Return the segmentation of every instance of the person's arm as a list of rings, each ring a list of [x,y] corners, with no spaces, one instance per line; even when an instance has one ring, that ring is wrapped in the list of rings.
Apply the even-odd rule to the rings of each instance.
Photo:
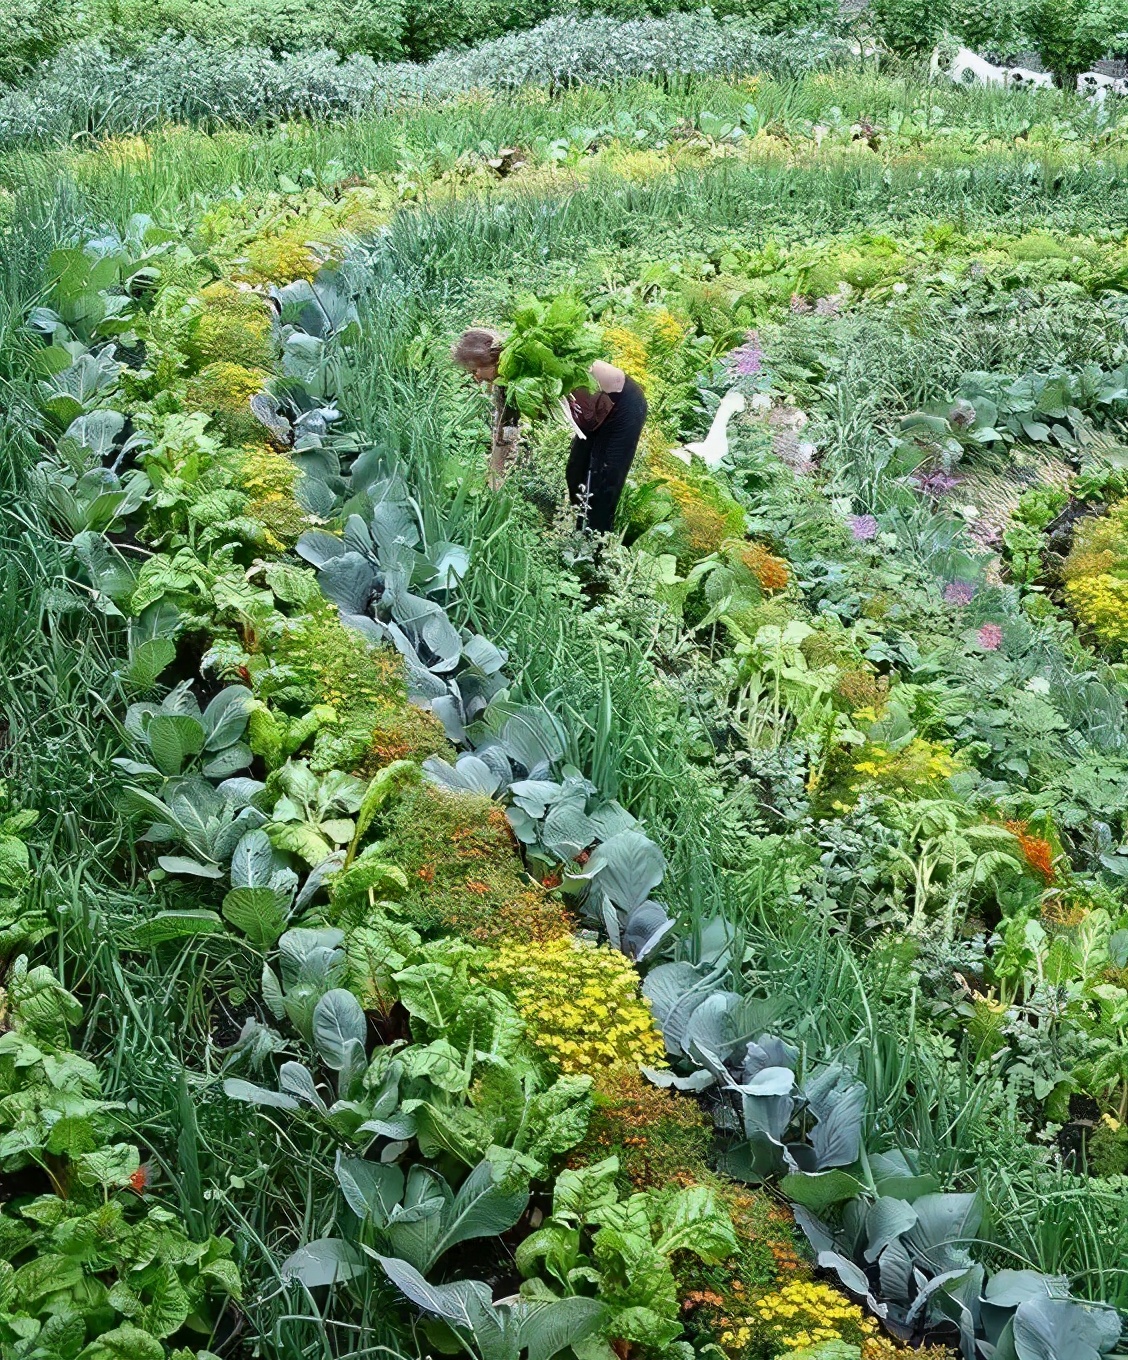
[[[496,491],[500,487],[516,454],[519,437],[519,412],[508,403],[506,389],[502,386],[494,386],[494,410],[488,480],[491,489]]]

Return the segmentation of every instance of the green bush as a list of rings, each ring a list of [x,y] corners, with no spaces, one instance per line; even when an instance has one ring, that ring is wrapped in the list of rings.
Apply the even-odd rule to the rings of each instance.
[[[402,56],[401,41],[407,21],[404,0],[375,0],[362,6],[345,0],[194,0],[95,0],[93,31],[114,36],[111,46],[133,51],[166,32],[208,43],[263,47],[276,54],[330,47],[342,55],[360,51],[380,60]]]
[[[406,0],[402,33],[403,51],[413,60],[423,60],[445,49],[470,45],[496,38],[507,32],[528,29],[565,7],[557,0],[461,0],[453,4],[446,0]]]
[[[898,56],[919,57],[931,52],[937,41],[950,25],[951,17],[950,0],[871,0],[868,13],[876,35],[887,48]]]
[[[950,28],[966,45],[981,53],[1008,55],[1023,51],[1032,44],[1026,31],[1025,8],[1021,0],[950,0]]]
[[[838,0],[716,0],[708,7],[719,17],[735,16],[754,22],[764,33],[779,33],[794,28],[826,24],[838,14],[839,8]],[[671,5],[670,9],[688,7],[684,5]]]
[[[13,84],[39,63],[51,56],[65,43],[78,36],[78,21],[70,6],[63,0],[0,0],[0,32],[3,36],[3,43],[0,47],[0,83]]]
[[[1027,9],[1025,25],[1044,67],[1053,73],[1055,82],[1062,87],[1073,87],[1077,76],[1114,49],[1123,49],[1128,31],[1128,0],[1032,0]]]

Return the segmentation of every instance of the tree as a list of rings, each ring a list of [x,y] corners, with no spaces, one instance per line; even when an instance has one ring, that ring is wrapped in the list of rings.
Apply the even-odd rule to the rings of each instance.
[[[1052,73],[1055,83],[1062,88],[1073,88],[1079,75],[1112,50],[1123,46],[1128,32],[1128,0],[1032,0],[1026,15],[1025,26],[1038,51],[1043,66]]]

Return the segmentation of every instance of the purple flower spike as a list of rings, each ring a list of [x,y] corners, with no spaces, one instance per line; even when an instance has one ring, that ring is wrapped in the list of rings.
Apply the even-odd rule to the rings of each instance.
[[[918,475],[912,479],[923,494],[938,498],[951,491],[961,483],[962,479],[954,477],[942,471],[935,471],[930,473]]]
[[[985,623],[978,631],[977,637],[979,644],[985,651],[997,651],[1002,643],[1003,635],[1001,626],[996,623]]]
[[[758,337],[754,331],[749,331],[743,344],[729,354],[729,362],[735,373],[740,376],[757,376],[762,370],[763,353],[758,343]]]
[[[953,581],[946,586],[944,592],[944,601],[950,604],[961,605],[967,605],[975,595],[975,584],[962,581]]]
[[[878,523],[875,517],[869,514],[849,516],[848,522],[854,539],[860,542],[869,541],[875,538],[878,532]]]

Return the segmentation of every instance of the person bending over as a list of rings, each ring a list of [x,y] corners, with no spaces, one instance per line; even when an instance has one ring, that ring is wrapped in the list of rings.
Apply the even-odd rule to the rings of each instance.
[[[640,385],[620,369],[599,359],[589,369],[596,390],[577,389],[564,398],[565,417],[574,433],[565,474],[570,500],[578,511],[578,527],[603,533],[612,530],[616,508],[638,447],[647,412],[647,402]],[[498,382],[498,363],[505,340],[495,332],[477,327],[466,330],[451,349],[451,360],[479,382],[495,386],[495,404],[490,457],[490,484],[495,490],[504,478],[517,441],[518,412],[507,401],[504,385]]]

